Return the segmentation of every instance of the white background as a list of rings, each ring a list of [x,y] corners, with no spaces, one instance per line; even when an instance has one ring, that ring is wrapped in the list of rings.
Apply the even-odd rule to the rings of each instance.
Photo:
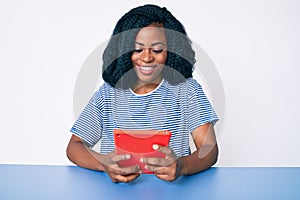
[[[71,164],[65,156],[65,149],[70,136],[68,132],[73,122],[73,94],[75,82],[82,65],[92,51],[109,38],[118,19],[133,7],[147,3],[154,3],[168,8],[184,25],[191,39],[203,48],[214,63],[222,79],[226,97],[226,116],[223,130],[219,138],[220,155],[217,166],[300,166],[300,130],[299,126],[300,100],[299,90],[300,86],[300,54],[300,1],[284,0],[271,1],[266,0],[188,1],[122,1],[112,0],[102,2],[98,0],[75,1],[1,0],[0,5],[0,121],[1,125],[0,140],[0,163],[37,164],[56,164],[67,165]]]

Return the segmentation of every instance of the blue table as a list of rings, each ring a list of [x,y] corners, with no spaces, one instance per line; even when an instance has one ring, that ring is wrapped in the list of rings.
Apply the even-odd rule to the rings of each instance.
[[[73,166],[46,166],[24,165],[0,165],[0,200],[28,199],[32,200],[61,199],[71,200],[82,199],[113,199],[124,200],[128,199],[132,200],[136,199],[155,200],[162,199],[166,200],[171,199],[173,200],[182,199],[186,200],[191,199],[222,199],[235,200],[233,199],[245,200],[249,199],[254,200],[260,199],[267,200],[281,199],[292,200],[300,200],[300,168],[212,168],[197,175],[181,177],[173,182],[166,182],[158,179],[152,175],[141,175],[138,179],[131,183],[113,183],[105,173],[85,169]]]

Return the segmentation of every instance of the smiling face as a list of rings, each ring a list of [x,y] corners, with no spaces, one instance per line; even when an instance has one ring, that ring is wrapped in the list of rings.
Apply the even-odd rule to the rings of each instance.
[[[162,71],[164,67],[167,57],[167,44],[165,34],[163,28],[159,27],[155,25],[151,25],[141,29],[138,33],[135,40],[135,46],[134,51],[131,57],[131,60],[133,64],[135,73],[136,73],[138,78],[138,82],[136,83],[136,87],[145,87],[149,86],[158,85],[162,80]]]

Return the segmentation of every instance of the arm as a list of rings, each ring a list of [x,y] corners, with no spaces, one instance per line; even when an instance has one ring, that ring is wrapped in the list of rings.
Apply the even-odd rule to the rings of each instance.
[[[197,128],[192,132],[193,140],[196,146],[197,150],[190,155],[188,156],[183,157],[178,159],[180,169],[179,171],[179,175],[189,175],[203,171],[209,168],[217,162],[218,154],[218,148],[216,139],[213,126],[209,123],[209,124],[202,125]]]
[[[66,149],[67,156],[71,162],[79,166],[90,169],[100,171],[105,171],[110,177],[113,182],[129,182],[135,180],[139,175],[139,167],[135,166],[124,168],[120,168],[117,163],[118,161],[129,159],[131,155],[116,155],[114,151],[106,155],[97,153],[88,147],[80,138],[73,134]]]
[[[80,138],[75,135],[72,135],[66,150],[67,156],[70,161],[79,166],[90,169],[100,171],[104,171],[104,169],[103,165],[100,161],[102,155],[95,152],[88,147]]]
[[[190,155],[178,158],[177,159],[173,152],[169,147],[157,146],[159,145],[154,146],[155,149],[166,154],[166,158],[143,158],[143,162],[147,164],[147,169],[154,171],[155,175],[159,178],[164,180],[173,181],[178,177],[182,175],[189,175],[193,174],[198,173],[207,169],[216,163],[218,155],[218,149],[215,135],[213,127],[210,123],[199,126],[192,133],[194,142],[196,146],[197,150]]]

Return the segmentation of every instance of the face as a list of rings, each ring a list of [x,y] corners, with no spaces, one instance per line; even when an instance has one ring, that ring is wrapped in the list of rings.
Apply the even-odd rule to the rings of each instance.
[[[160,83],[162,79],[162,71],[164,67],[167,57],[167,46],[165,34],[163,28],[155,26],[148,26],[141,29],[138,33],[136,37],[135,44],[135,48],[133,53],[131,57],[131,60],[133,64],[135,73],[137,74],[138,80],[138,85],[150,83]]]

